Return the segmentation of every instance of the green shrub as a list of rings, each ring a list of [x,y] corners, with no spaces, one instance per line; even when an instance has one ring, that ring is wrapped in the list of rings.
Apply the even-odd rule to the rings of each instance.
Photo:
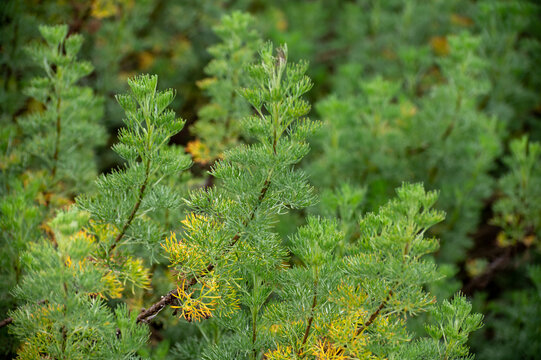
[[[0,348],[6,357],[35,358],[143,358],[147,359],[312,358],[418,359],[423,358],[536,358],[540,345],[538,319],[539,207],[539,90],[540,8],[534,1],[324,1],[159,1],[96,0],[85,2],[9,0],[0,4],[0,248],[0,307]],[[289,44],[274,49],[262,39]],[[36,24],[64,23],[69,25],[36,28]]]

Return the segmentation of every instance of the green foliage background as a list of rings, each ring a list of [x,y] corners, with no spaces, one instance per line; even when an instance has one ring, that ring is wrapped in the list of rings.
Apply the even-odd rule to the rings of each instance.
[[[474,334],[470,344],[478,359],[535,358],[541,349],[541,241],[541,71],[541,7],[533,0],[508,1],[502,0],[271,1],[59,0],[10,0],[0,3],[0,82],[2,198],[0,203],[2,240],[0,309],[3,319],[16,305],[11,289],[21,280],[23,270],[18,255],[27,249],[27,242],[55,229],[39,227],[54,217],[53,208],[63,208],[84,192],[88,194],[76,202],[93,215],[94,226],[114,224],[121,228],[137,200],[132,195],[136,187],[112,169],[121,164],[141,178],[146,154],[143,142],[131,150],[123,143],[122,118],[131,105],[118,106],[114,95],[128,91],[127,78],[143,73],[158,74],[160,89],[171,88],[177,92],[169,107],[186,120],[186,125],[164,130],[172,155],[155,148],[157,163],[166,165],[175,156],[187,167],[184,147],[195,163],[190,174],[159,173],[149,180],[178,190],[173,195],[156,186],[150,200],[141,204],[145,216],[129,231],[154,235],[148,242],[156,245],[168,230],[178,231],[186,210],[171,199],[214,182],[207,172],[226,178],[228,161],[219,162],[233,146],[254,140],[237,121],[253,111],[235,89],[252,86],[245,65],[255,61],[262,42],[287,43],[290,61],[306,60],[314,88],[305,96],[315,106],[310,118],[322,122],[321,130],[311,138],[311,152],[300,165],[319,195],[319,203],[274,219],[280,237],[287,238],[309,215],[338,217],[337,228],[349,242],[362,238],[358,219],[385,207],[403,182],[423,182],[426,189],[441,192],[434,208],[445,211],[447,219],[428,230],[442,241],[435,258],[446,277],[429,288],[442,301],[460,289],[473,303],[474,311],[485,314],[485,327]],[[36,50],[24,50],[40,38],[38,24],[67,24],[69,34],[79,34],[85,39],[77,56],[87,64],[77,68],[77,79],[46,83],[34,80],[43,74]],[[197,329],[165,317],[152,326],[151,343],[138,354],[155,359],[192,358],[200,353],[198,339],[219,338],[219,325],[211,321]],[[40,97],[46,87],[75,106],[86,108],[87,127],[68,127],[64,134],[66,144],[73,138],[79,151],[73,151],[59,171],[60,182],[42,182],[40,178],[54,169],[51,139],[46,136],[48,128],[35,126],[37,112],[46,122],[58,98]],[[138,236],[128,234],[129,256],[140,256],[153,265],[152,292],[134,280],[132,306],[140,307],[170,290],[170,280],[164,260],[158,259],[159,245],[150,250],[138,245]],[[434,316],[407,323],[410,329],[420,329],[422,323],[451,317],[445,302]],[[433,326],[427,326],[428,337],[403,353],[413,357],[439,335]],[[3,351],[10,357],[18,346],[5,327],[0,330]],[[126,199],[122,218],[113,218],[103,203],[119,201],[115,197]],[[9,150],[22,137],[24,152]],[[80,78],[77,89],[69,93],[64,89]],[[240,9],[252,17],[236,13],[222,23],[222,18]],[[108,174],[92,185],[96,171]],[[118,321],[130,316],[120,307]],[[293,198],[303,204],[292,208],[302,208],[311,201]],[[124,194],[110,189],[122,183]],[[110,248],[115,239],[103,237]],[[455,298],[456,306],[468,307]]]

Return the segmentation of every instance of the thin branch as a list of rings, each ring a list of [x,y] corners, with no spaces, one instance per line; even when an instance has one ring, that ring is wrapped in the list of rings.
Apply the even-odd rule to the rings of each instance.
[[[147,160],[145,171],[145,177],[143,182],[139,190],[137,201],[128,218],[121,231],[117,236],[114,241],[109,250],[109,252],[113,251],[124,236],[128,228],[132,223],[139,208],[141,204],[145,194],[144,194],[147,186],[150,173],[150,160]]]
[[[313,298],[312,305],[310,311],[310,315],[301,345],[297,353],[299,357],[301,356],[304,350],[304,346],[306,343],[310,332],[314,317],[315,308],[317,305],[317,288],[318,282],[317,277],[314,281],[313,288]]]
[[[54,179],[56,175],[59,154],[60,140],[62,127],[61,126],[61,118],[60,114],[61,106],[61,99],[59,95],[60,94],[57,94],[58,100],[57,98],[56,112],[57,110],[56,129],[55,147],[53,157],[53,166],[51,170],[51,177]]]
[[[495,274],[508,266],[509,262],[511,261],[512,249],[508,247],[503,254],[495,259],[488,265],[483,273],[471,279],[468,283],[463,286],[462,291],[465,294],[473,294],[477,290],[484,288],[491,281]]]
[[[271,171],[268,176],[264,183],[259,195],[257,203],[253,209],[249,218],[242,223],[246,228],[250,222],[255,218],[255,215],[259,207],[263,201],[270,186],[270,175]],[[240,233],[238,233],[231,239],[230,246],[231,247],[233,247],[237,242],[240,238]]]
[[[178,295],[178,291],[179,290],[175,289],[171,291],[166,295],[161,297],[161,300],[154,304],[148,309],[143,309],[137,317],[137,322],[147,323],[151,321],[157,314],[167,306],[172,304]]]
[[[380,313],[381,311],[386,305],[393,294],[393,290],[391,289],[384,300],[383,300],[374,313],[372,313],[367,322],[366,322],[361,326],[357,329],[356,336],[358,336],[367,328],[372,324]]]
[[[259,309],[259,308],[252,307],[252,356],[253,360],[257,360],[257,352],[258,352],[255,345],[256,345],[257,337],[257,317]],[[254,293],[256,290],[257,286],[255,281],[254,282]],[[254,281],[255,279],[256,281],[255,276],[254,274]]]
[[[172,304],[178,296],[178,289],[174,289],[164,296],[162,296],[160,300],[147,309],[143,309],[137,317],[137,323],[148,323],[160,312],[167,306]],[[185,286],[185,290],[186,290],[197,283],[197,278],[192,278]],[[208,265],[206,272],[209,273],[214,269],[214,265]]]
[[[171,291],[166,295],[161,297],[160,301],[154,304],[149,309],[143,309],[137,318],[137,322],[148,323],[162,310],[167,306],[172,304],[178,294],[177,288]],[[244,222],[244,226],[248,225],[250,221],[254,219],[257,210],[264,199],[267,193],[271,183],[269,174],[269,176],[263,185],[258,198],[258,202],[254,208],[248,220]],[[240,233],[236,233],[231,240],[230,245],[230,249],[234,246],[240,238]],[[186,285],[186,290],[197,283],[197,278],[193,277]],[[206,274],[210,273],[214,269],[214,265],[210,264],[207,268]]]
[[[137,317],[137,322],[147,323],[153,319],[157,314],[167,306],[173,303],[175,299],[178,295],[178,291],[179,290],[175,289],[171,291],[166,295],[161,297],[160,301],[154,304],[148,309],[143,309]]]
[[[13,318],[11,317],[9,317],[5,319],[0,322],[0,328],[2,328],[12,323],[13,322]]]

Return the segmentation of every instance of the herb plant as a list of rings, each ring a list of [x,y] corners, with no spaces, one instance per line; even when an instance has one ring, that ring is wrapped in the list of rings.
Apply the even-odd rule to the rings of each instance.
[[[535,359],[541,348],[539,323],[539,178],[539,61],[541,33],[539,4],[531,0],[368,1],[296,2],[277,0],[159,1],[98,0],[85,2],[8,0],[0,3],[0,352],[5,358],[278,359],[494,359],[514,358]],[[284,45],[275,48],[265,38]]]

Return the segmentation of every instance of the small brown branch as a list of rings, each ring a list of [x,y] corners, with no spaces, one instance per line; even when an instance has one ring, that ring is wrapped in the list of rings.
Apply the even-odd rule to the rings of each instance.
[[[509,264],[511,256],[512,249],[506,248],[505,252],[501,255],[492,261],[487,267],[483,273],[471,279],[467,284],[463,286],[462,291],[463,293],[468,295],[472,294],[477,290],[481,289],[487,286],[487,285],[498,271],[500,271],[505,268]]]
[[[172,304],[178,296],[178,289],[174,289],[164,296],[162,296],[160,300],[147,309],[143,309],[137,317],[137,323],[146,323],[150,322],[153,318],[167,306]],[[197,278],[193,277],[190,281],[185,284],[185,291],[191,287],[197,283]],[[214,265],[209,265],[206,270],[206,274],[210,273],[214,269]]]
[[[257,350],[255,346],[255,345],[257,338],[257,331],[256,318],[254,318],[254,322],[252,325],[252,348],[253,346],[252,352],[252,356],[254,360],[257,359]]]
[[[67,329],[65,325],[62,325],[61,330],[62,337],[61,348],[61,353],[65,353],[67,344]]]
[[[2,328],[12,323],[13,322],[13,318],[11,317],[9,317],[1,321],[0,322],[0,328]]]
[[[268,177],[265,181],[261,190],[258,198],[258,202],[252,211],[249,220],[244,222],[244,225],[247,226],[249,222],[253,220],[257,211],[263,200],[270,186],[270,180]]]
[[[253,219],[255,212],[257,209],[259,205],[263,200],[269,188],[270,184],[270,180],[271,179],[267,178],[260,192],[260,194],[258,198],[259,204],[257,205],[252,213],[252,215],[251,219]]]
[[[148,323],[162,310],[167,306],[173,303],[178,292],[176,289],[170,291],[167,295],[161,297],[160,301],[154,304],[149,309],[143,309],[137,318],[137,322]],[[250,221],[254,219],[256,211],[266,195],[271,183],[268,177],[261,190],[258,198],[258,202],[252,211],[251,215],[248,220],[243,223],[246,227]],[[240,234],[238,233],[231,239],[230,248],[236,244],[240,238]],[[186,285],[186,289],[187,289],[196,284],[198,279],[192,278]],[[210,273],[214,269],[214,265],[210,264],[207,268],[206,274]]]
[[[313,285],[313,299],[307,326],[304,335],[301,345],[297,353],[297,356],[302,356],[304,345],[306,344],[311,328],[313,322],[314,316],[315,307],[317,306],[317,287],[318,283],[317,278],[316,278]]]
[[[270,180],[271,179],[267,178],[263,185],[258,198],[258,202],[252,211],[250,217],[246,220],[243,223],[245,227],[248,226],[249,222],[252,221],[255,217],[257,210],[261,204],[270,186]],[[231,239],[230,246],[231,247],[233,247],[237,242],[240,238],[240,233],[238,233]]]
[[[367,328],[372,324],[380,313],[381,311],[386,305],[393,294],[393,290],[391,289],[384,300],[383,300],[374,313],[372,313],[367,322],[366,322],[361,326],[357,329],[356,336],[358,336]]]
[[[175,299],[178,294],[178,290],[176,289],[171,291],[166,295],[161,297],[161,300],[154,304],[148,309],[143,309],[137,317],[137,323],[147,323],[153,319],[157,314],[167,306],[173,303]]]

